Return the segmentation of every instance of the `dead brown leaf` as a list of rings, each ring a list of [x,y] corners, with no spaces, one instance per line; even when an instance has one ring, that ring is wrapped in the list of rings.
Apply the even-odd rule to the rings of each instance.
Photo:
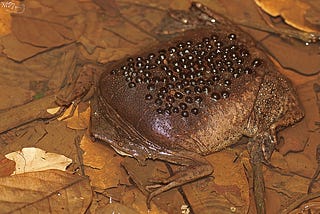
[[[67,0],[62,3],[56,1],[52,1],[53,5],[45,5],[36,0],[31,0],[23,2],[23,3],[27,9],[22,13],[17,14],[13,14],[12,23],[12,33],[5,38],[1,38],[1,43],[4,48],[3,52],[9,57],[17,61],[22,61],[49,49],[72,43],[78,38],[79,31],[82,31],[83,25],[85,21],[84,16],[82,19],[80,14],[81,11],[78,2],[75,0]]]
[[[21,42],[35,46],[35,47],[50,48],[59,46],[73,42],[75,39],[72,30],[62,25],[57,24],[22,16],[14,16],[12,22],[12,32],[15,37]]]
[[[2,44],[4,48],[3,53],[7,55],[8,57],[17,61],[22,61],[46,50],[46,48],[40,47],[36,47],[29,44],[23,43],[19,41],[16,37],[11,34],[8,34],[0,39],[0,43]],[[20,51],[23,50],[25,51]]]
[[[9,33],[10,32],[11,24],[11,18],[10,13],[5,11],[5,8],[4,8],[0,6],[0,36],[3,36]]]
[[[3,102],[0,106],[2,110],[11,107],[18,106],[22,104],[27,103],[35,99],[39,99],[49,93],[60,88],[64,83],[67,74],[71,75],[76,71],[74,67],[75,65],[75,47],[67,47],[52,51],[49,53],[45,53],[32,58],[20,64],[14,62],[4,57],[0,57],[1,66],[0,75],[0,87],[2,91],[0,98],[6,99],[5,97],[10,98],[5,102]],[[21,53],[22,58],[29,55],[23,55],[31,49],[18,48],[18,50],[14,48],[5,50],[8,50],[15,52],[16,56]],[[16,43],[7,43],[3,41],[8,38],[7,36],[0,39],[5,46]],[[34,83],[42,86],[37,88],[36,88]],[[19,51],[24,50],[26,51]]]
[[[299,176],[292,174],[281,174],[270,170],[266,170],[264,173],[265,181],[266,188],[273,190],[279,193],[283,194],[281,198],[282,200],[281,204],[282,206],[286,204],[286,200],[296,197],[297,195],[301,195],[306,194],[307,188],[309,184],[310,180],[304,177]]]
[[[106,189],[103,193],[103,195],[109,197],[110,200],[119,201],[121,201],[122,196],[124,195],[127,190],[128,192],[128,188],[133,188],[133,186],[119,185],[117,187],[111,188]]]
[[[0,210],[5,213],[11,213],[15,212],[24,213],[37,213],[41,212],[45,213],[49,212],[58,213],[64,212],[71,213],[84,213],[87,209],[92,199],[92,191],[88,179],[77,175],[57,170],[46,170],[48,171],[26,173],[7,177],[0,177]]]
[[[39,0],[37,1],[41,3],[41,5],[48,6],[49,8],[53,8],[51,9],[59,15],[57,16],[74,16],[80,13],[81,12],[81,8],[77,0],[72,0],[58,1],[52,0],[54,1],[40,0]]]
[[[120,12],[117,4],[116,1],[112,0],[105,1],[103,0],[93,0],[94,3],[98,5],[104,10],[105,10],[108,15],[113,16],[119,16],[120,14]]]
[[[133,188],[125,192],[125,194],[122,198],[122,202],[129,207],[131,207],[138,213],[145,213],[156,214],[175,213],[180,213],[177,209],[175,210],[172,209],[170,201],[162,201],[163,204],[167,202],[167,207],[164,208],[162,207],[155,206],[155,204],[151,202],[151,208],[149,211],[146,205],[146,198],[144,194],[137,188]],[[177,201],[176,199],[175,202]]]
[[[90,138],[86,135],[84,135],[81,141],[80,147],[84,151],[83,158],[83,163],[85,166],[85,174],[89,176],[91,181],[91,185],[96,188],[103,189],[115,187],[119,184],[126,184],[130,185],[128,177],[124,171],[120,166],[120,163],[123,159],[118,155],[112,149],[107,146],[97,143],[92,142]]]
[[[268,0],[255,0],[256,3],[264,10],[268,13],[273,16],[282,16],[286,23],[300,30],[308,32],[320,32],[320,26],[319,22],[320,12],[319,7],[317,8],[312,5],[312,1],[304,0],[280,0],[276,1]],[[306,20],[306,15],[308,15],[311,23]],[[317,17],[318,21],[314,21],[311,17]]]
[[[320,63],[320,56],[318,53],[318,44],[308,46],[298,41],[294,40],[284,40],[277,36],[270,36],[261,42],[263,46],[268,49],[268,53],[279,62],[282,66],[286,68],[291,69],[290,73],[297,73],[301,76],[296,79],[303,78],[303,74],[310,76],[310,75],[319,73]],[[294,70],[295,72],[291,71]]]
[[[77,130],[82,130],[88,128],[90,120],[90,116],[91,110],[89,106],[84,112],[79,113],[79,105],[78,105],[70,118],[64,119],[65,118],[69,116],[72,112],[71,111],[74,106],[72,104],[64,113],[61,117],[58,118],[58,120],[63,120],[67,122],[67,127]]]
[[[122,204],[115,202],[113,202],[103,207],[103,206],[98,207],[95,211],[96,214],[114,213],[118,213],[133,214],[139,214],[139,212],[137,212],[134,210]],[[153,211],[152,213],[154,213]]]
[[[154,179],[158,179],[162,178],[169,177],[169,173],[167,168],[163,162],[159,161],[154,161],[148,160],[144,166],[140,164],[134,159],[129,157],[124,160],[122,164],[126,170],[141,192],[137,195],[137,189],[134,189],[126,194],[123,199],[128,206],[134,206],[143,213],[145,213],[146,205],[146,196],[148,192],[145,187],[148,185],[153,184],[150,180]],[[175,188],[161,194],[155,197],[151,202],[151,209],[155,205],[160,209],[164,210],[169,213],[179,213],[181,206],[185,204],[185,203],[182,197],[179,193],[176,188]],[[137,199],[138,195],[140,199]],[[141,194],[143,191],[144,195]]]
[[[276,190],[272,189],[266,188],[266,201],[267,213],[280,213],[279,210],[279,209],[282,205],[283,202],[284,204],[283,198]]]
[[[213,172],[214,179],[204,179],[183,187],[187,195],[190,195],[190,201],[194,209],[197,209],[200,214],[213,207],[221,208],[220,212],[228,212],[235,209],[240,213],[246,213],[249,208],[249,186],[245,172],[241,161],[234,162],[236,156],[233,150],[227,150],[207,156],[207,160],[213,165],[214,169],[214,174]],[[215,196],[211,195],[215,192]],[[202,203],[202,207],[198,205]]]
[[[266,193],[266,201],[267,213],[281,213],[281,211],[287,207],[290,203],[295,201],[306,193],[309,183],[309,179],[298,176],[292,174],[286,175],[274,172],[267,170],[264,174],[265,179]]]
[[[276,151],[272,154],[271,161],[270,159],[272,166],[276,167],[280,169],[288,169],[288,164],[284,156],[280,153]]]
[[[285,156],[286,161],[288,164],[288,170],[298,175],[305,176],[311,178],[317,168],[315,158],[313,155],[301,153],[293,154],[295,153],[290,153]]]
[[[13,173],[15,169],[15,164],[16,166],[15,162],[5,157],[4,155],[0,154],[0,177],[8,176],[12,174]]]
[[[9,86],[0,85],[0,92],[1,90],[0,96],[0,100],[4,100],[8,97],[10,97],[11,98],[7,101],[9,102],[1,102],[0,105],[0,109],[7,109],[13,106],[16,106],[22,103],[26,103],[31,100],[35,94],[35,93],[29,90],[22,88],[20,88]],[[13,95],[12,91],[14,91],[15,96],[11,96]]]

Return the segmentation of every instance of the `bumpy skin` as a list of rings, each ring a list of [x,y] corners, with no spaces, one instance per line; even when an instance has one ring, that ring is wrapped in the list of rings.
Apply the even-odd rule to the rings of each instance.
[[[297,97],[288,79],[279,73],[276,68],[264,53],[258,48],[252,38],[233,25],[215,24],[215,25],[185,32],[182,36],[156,46],[145,52],[131,58],[120,61],[107,68],[100,78],[98,89],[93,105],[92,123],[91,131],[94,137],[108,143],[117,151],[132,156],[141,161],[147,158],[158,159],[190,167],[184,171],[181,171],[169,178],[158,181],[164,185],[151,193],[148,200],[160,193],[169,189],[208,175],[212,173],[212,167],[202,156],[221,150],[235,143],[243,136],[247,136],[254,140],[262,140],[271,144],[276,143],[276,133],[277,129],[293,124],[303,118],[303,112],[300,107]],[[201,65],[191,65],[195,70],[190,71],[190,64],[184,68],[180,58],[188,56],[182,56],[177,52],[170,54],[170,47],[174,47],[179,51],[179,44],[186,44],[181,50],[188,49],[186,43],[190,40],[189,50],[196,50],[195,44],[205,44],[205,38],[210,38],[211,50],[216,51],[220,46],[212,40],[219,38],[221,52],[215,55],[213,67],[201,53],[198,59],[203,61],[204,70],[197,75]],[[149,69],[144,66],[149,62],[143,61],[143,65],[140,70],[139,59],[148,59],[150,53],[155,53],[155,57],[149,60],[151,64],[157,64],[155,58],[160,57],[162,52],[165,56],[156,67]],[[186,79],[190,81],[185,86],[179,87],[178,83]],[[180,76],[180,73],[195,74],[192,78]],[[162,94],[161,103],[157,102],[156,96]],[[179,103],[186,103],[187,109],[179,107]],[[183,98],[174,97],[178,91],[182,94]],[[192,103],[185,102],[186,97],[191,97]],[[185,92],[185,88],[191,88],[191,94]],[[170,79],[173,75],[177,75],[177,80]],[[235,45],[235,51],[231,51],[231,45]],[[232,58],[232,53],[236,54],[239,58]],[[205,81],[212,80],[218,75],[218,79],[210,82]],[[146,95],[151,95],[153,99],[147,99]],[[173,107],[178,108],[179,112],[174,112]],[[200,87],[203,91],[197,91],[196,86]],[[201,96],[201,102],[194,101]],[[150,75],[150,81],[144,79]],[[152,80],[156,76],[160,81]],[[150,83],[155,89],[150,90]],[[172,71],[171,75],[167,74],[168,70]],[[233,67],[237,72],[228,69]],[[206,83],[202,83],[199,79],[203,79]],[[130,63],[133,70],[129,71]],[[219,66],[219,60],[224,62]],[[161,92],[163,86],[166,91]],[[229,66],[227,60],[232,62]],[[181,69],[175,70],[179,65]],[[182,111],[187,111],[183,116]],[[193,86],[190,82],[193,78]],[[169,88],[168,83],[173,84]],[[192,55],[196,58],[197,54]]]

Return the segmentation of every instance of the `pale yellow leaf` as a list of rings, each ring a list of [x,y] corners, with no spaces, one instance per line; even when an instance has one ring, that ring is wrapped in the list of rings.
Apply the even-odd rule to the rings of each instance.
[[[38,148],[24,148],[20,151],[18,151],[7,154],[6,157],[7,158],[16,162],[16,169],[14,173],[12,174],[19,174],[28,172],[41,171],[49,169],[56,169],[65,171],[67,166],[71,164],[72,160],[68,158],[63,155],[52,153],[47,152]]]
[[[74,116],[72,114],[72,111],[74,107],[75,106],[71,105],[64,111],[63,115],[57,118],[59,121],[64,120],[66,118],[70,116]],[[75,112],[74,110],[73,114],[75,114],[77,113],[77,109],[75,109]]]
[[[53,108],[47,109],[47,112],[53,115],[54,114],[55,114],[62,108],[60,107],[57,107]]]

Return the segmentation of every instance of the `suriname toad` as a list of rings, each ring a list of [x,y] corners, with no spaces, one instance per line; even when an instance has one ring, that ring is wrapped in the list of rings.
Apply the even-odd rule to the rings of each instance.
[[[155,196],[167,190],[209,175],[213,172],[213,168],[203,156],[223,149],[238,142],[243,135],[249,137],[253,143],[258,140],[263,141],[262,148],[269,157],[276,142],[276,133],[279,129],[293,124],[302,119],[304,114],[294,90],[289,80],[279,72],[275,66],[252,38],[229,21],[220,18],[220,22],[216,20],[203,25],[197,29],[189,30],[177,37],[149,49],[140,54],[126,58],[106,68],[100,78],[93,106],[91,121],[91,132],[94,137],[109,144],[119,153],[129,155],[142,162],[147,159],[157,159],[184,166],[184,169],[165,179],[159,180],[160,187],[151,192],[148,198],[148,202]],[[202,5],[194,3],[191,9],[205,11]],[[203,16],[198,14],[198,18]]]

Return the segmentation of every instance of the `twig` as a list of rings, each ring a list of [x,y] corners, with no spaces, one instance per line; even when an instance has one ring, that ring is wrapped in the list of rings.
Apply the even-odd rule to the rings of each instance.
[[[317,147],[316,151],[316,155],[317,165],[318,165],[316,170],[312,178],[308,188],[308,194],[310,194],[312,190],[313,185],[320,173],[320,143]]]
[[[265,188],[263,174],[262,167],[263,156],[261,148],[261,144],[258,142],[250,142],[248,145],[249,149],[251,166],[252,166],[253,178],[253,191],[257,213],[261,214],[265,214],[266,212],[265,199]]]

